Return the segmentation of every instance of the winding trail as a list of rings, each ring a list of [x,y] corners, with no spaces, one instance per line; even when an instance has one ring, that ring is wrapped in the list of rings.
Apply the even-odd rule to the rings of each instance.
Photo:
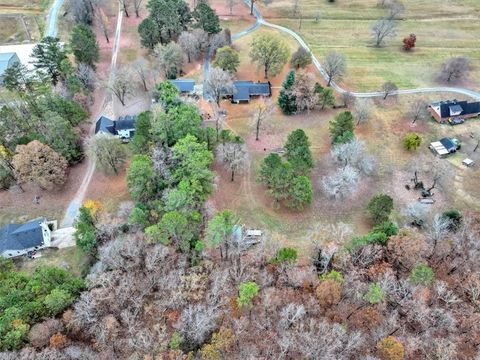
[[[85,198],[86,193],[95,171],[96,165],[94,159],[87,157],[88,165],[81,184],[76,193],[74,198],[70,202],[67,208],[63,219],[61,223],[61,227],[69,227],[73,226],[75,220],[79,213],[79,210]],[[123,13],[121,6],[119,4],[119,9],[117,17],[116,31],[112,51],[112,57],[110,67],[110,75],[111,77],[114,69],[115,69],[118,55]],[[95,125],[95,120],[102,115],[107,107],[112,105],[112,95],[110,92],[106,92],[98,113],[93,117],[93,121],[90,130],[90,135],[94,135]]]
[[[54,0],[54,2],[51,7],[47,18],[47,28],[45,34],[45,36],[54,37],[56,36],[58,31],[57,32],[58,26],[57,27],[58,19],[58,15],[61,8],[64,2],[64,0]]]
[[[276,24],[270,23],[264,19],[257,7],[254,4],[253,11],[253,15],[255,16],[256,20],[255,24],[243,31],[235,34],[231,37],[233,41],[254,31],[262,25],[273,28],[288,34],[297,40],[300,45],[311,54],[313,63],[324,79],[328,82],[328,76],[325,71],[320,62],[313,53],[308,45],[299,34],[288,28]],[[440,87],[417,88],[413,89],[402,89],[391,93],[391,95],[414,94],[423,93],[450,92],[465,95],[477,100],[480,100],[480,92],[460,87],[445,87]],[[340,94],[349,93],[355,97],[362,98],[383,97],[384,93],[379,91],[371,92],[353,92],[345,89],[338,85],[335,81],[331,81],[331,87]],[[250,0],[244,0],[245,4],[250,7]],[[206,58],[206,63],[209,61]]]

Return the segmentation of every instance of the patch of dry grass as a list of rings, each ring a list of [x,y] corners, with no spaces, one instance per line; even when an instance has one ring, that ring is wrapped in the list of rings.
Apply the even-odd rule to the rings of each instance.
[[[439,67],[448,57],[461,55],[470,57],[475,68],[470,80],[463,85],[477,89],[480,85],[480,23],[479,19],[480,3],[474,0],[462,1],[456,0],[452,1],[426,0],[420,1],[404,0],[406,11],[402,20],[398,22],[398,31],[395,37],[387,40],[385,47],[380,49],[371,47],[372,42],[370,29],[374,21],[385,14],[385,10],[377,6],[377,0],[355,0],[351,1],[341,0],[332,3],[307,0],[299,2],[303,20],[299,30],[299,20],[293,15],[292,2],[281,0],[274,2],[267,7],[262,7],[264,16],[270,21],[291,28],[302,35],[320,60],[330,51],[334,50],[345,54],[348,64],[348,72],[343,82],[347,87],[359,91],[376,90],[386,81],[393,81],[401,88],[408,88],[433,85],[436,79],[436,73]],[[410,53],[404,52],[401,47],[403,38],[414,32],[417,37],[417,47]],[[319,21],[314,20],[318,12],[320,14]]]

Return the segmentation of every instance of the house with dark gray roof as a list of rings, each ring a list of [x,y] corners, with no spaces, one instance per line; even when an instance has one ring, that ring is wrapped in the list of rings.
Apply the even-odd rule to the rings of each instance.
[[[23,224],[10,224],[6,225],[0,229],[0,252],[1,256],[9,258],[24,255],[31,251],[42,249],[51,245],[51,231],[53,230],[54,222],[47,222],[47,218],[38,218]]]
[[[4,77],[4,72],[15,64],[21,63],[19,58],[15,52],[9,52],[7,53],[0,53],[0,85],[3,85]]]
[[[436,120],[441,123],[447,122],[451,119],[456,118],[463,118],[463,119],[476,117],[480,115],[480,101],[473,102],[453,100],[449,100],[447,101],[443,101],[437,102],[430,104],[429,109],[430,112],[435,119]]]
[[[232,102],[238,103],[243,102],[249,102],[252,96],[271,96],[271,86],[270,82],[256,82],[243,80],[233,81],[234,88],[234,92],[232,96]]]
[[[127,115],[127,116],[120,117],[115,121],[112,120],[105,116],[102,116],[97,120],[95,130],[95,134],[100,133],[108,133],[119,138],[128,140],[134,136],[135,130],[136,116]]]

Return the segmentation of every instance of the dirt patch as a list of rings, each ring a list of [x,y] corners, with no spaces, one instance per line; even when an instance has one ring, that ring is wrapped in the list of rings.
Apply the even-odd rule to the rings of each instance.
[[[106,175],[97,170],[94,175],[87,190],[86,199],[92,199],[100,201],[109,213],[115,212],[120,202],[131,199],[130,198],[127,187],[125,170],[116,176],[110,175]]]
[[[16,187],[6,191],[0,191],[0,224],[2,225],[11,222],[22,222],[37,217],[44,216],[49,218],[49,220],[56,220],[61,221],[63,212],[66,207],[80,185],[83,175],[87,165],[85,161],[69,169],[69,175],[66,183],[63,187],[53,191],[46,191],[33,184],[26,184],[21,187],[25,190],[22,192]],[[39,198],[38,204],[33,202],[37,195]]]

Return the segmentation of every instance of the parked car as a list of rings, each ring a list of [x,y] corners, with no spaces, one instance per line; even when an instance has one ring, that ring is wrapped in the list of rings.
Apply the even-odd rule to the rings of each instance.
[[[451,118],[448,120],[449,124],[453,126],[456,125],[461,124],[465,122],[465,119],[458,117],[454,117],[456,118]]]

